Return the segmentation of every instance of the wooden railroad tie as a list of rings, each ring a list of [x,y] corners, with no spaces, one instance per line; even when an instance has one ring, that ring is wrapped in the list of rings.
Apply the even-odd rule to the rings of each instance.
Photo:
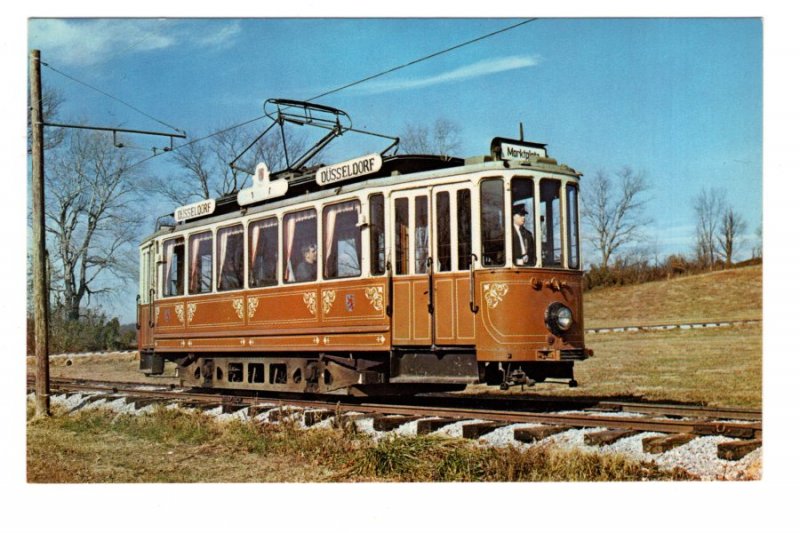
[[[573,428],[566,426],[543,425],[541,426],[526,428],[516,428],[514,431],[514,436],[515,440],[525,443],[529,443],[539,441],[558,433],[564,432]]]
[[[694,425],[692,432],[701,435],[722,435],[727,437],[736,438],[751,439],[757,436],[757,429],[755,428],[732,423],[714,422],[702,423]]]
[[[717,455],[719,459],[735,461],[742,458],[762,445],[762,441],[759,439],[755,439],[751,440],[740,440],[721,443],[718,446],[718,451]]]
[[[660,454],[687,443],[694,439],[697,436],[689,434],[673,434],[675,435],[647,437],[642,440],[642,448],[644,452],[654,454]]]
[[[149,398],[125,397],[126,404],[133,404],[135,409],[137,410],[152,404],[158,402],[159,400],[155,398]]]
[[[373,429],[377,431],[390,431],[395,429],[404,424],[415,420],[420,417],[404,415],[386,415],[384,416],[377,416],[373,418]]]
[[[457,419],[447,418],[440,418],[436,419],[425,419],[417,421],[417,435],[422,435],[429,434],[447,425],[457,422]]]
[[[371,418],[372,415],[365,413],[346,413],[334,417],[333,425],[338,428],[342,428],[346,427],[350,423],[354,423],[359,420],[362,420],[367,418]]]
[[[274,408],[268,412],[268,420],[271,422],[277,422],[283,419],[291,417],[294,414],[303,410],[302,408],[290,406],[281,406],[283,407]]]
[[[609,445],[614,443],[623,438],[629,437],[640,433],[640,431],[623,429],[612,429],[584,434],[584,443],[588,445]]]
[[[243,409],[247,409],[249,407],[240,403],[226,403],[222,405],[222,410],[223,414],[231,414],[239,411]],[[249,409],[248,412],[249,415]]]
[[[463,438],[472,439],[476,439],[500,427],[507,425],[509,424],[494,422],[477,422],[475,423],[469,423],[462,426],[462,434]]]
[[[304,422],[306,426],[310,426],[314,425],[334,416],[335,416],[335,412],[332,410],[309,410],[304,413]]]
[[[251,417],[256,417],[275,408],[275,405],[252,405],[248,407],[248,415]]]

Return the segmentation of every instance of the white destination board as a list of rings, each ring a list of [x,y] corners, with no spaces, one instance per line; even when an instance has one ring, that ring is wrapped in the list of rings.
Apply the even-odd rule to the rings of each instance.
[[[268,199],[284,196],[288,190],[288,181],[284,178],[280,178],[274,180],[266,181],[252,187],[240,190],[237,196],[237,201],[240,206],[248,205]]]
[[[288,180],[284,178],[271,180],[269,169],[266,163],[262,162],[257,165],[255,173],[253,177],[253,183],[252,187],[243,189],[237,194],[237,201],[240,206],[248,205],[268,199],[284,196],[288,190]]]
[[[501,159],[510,160],[525,160],[534,157],[547,157],[546,152],[543,148],[533,147],[508,143],[502,142],[504,143],[500,143],[501,155],[500,154]]]
[[[209,199],[198,202],[177,208],[174,213],[175,222],[181,222],[210,214],[214,212],[215,208],[215,199]]]
[[[371,154],[332,165],[323,167],[316,171],[316,182],[322,186],[341,181],[347,180],[374,173],[380,170],[382,163],[382,157],[378,154]]]

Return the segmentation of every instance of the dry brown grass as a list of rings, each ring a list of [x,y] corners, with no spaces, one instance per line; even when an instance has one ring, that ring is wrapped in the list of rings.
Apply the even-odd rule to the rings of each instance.
[[[28,424],[28,480],[35,483],[164,482],[296,482],[351,481],[600,481],[690,479],[684,471],[666,472],[653,465],[636,462],[622,456],[570,451],[541,447],[523,451],[513,448],[484,448],[464,440],[433,437],[393,437],[375,442],[369,437],[341,429],[300,429],[290,424],[266,425],[249,422],[221,423],[208,416],[160,409],[148,416],[117,415],[104,410],[89,410],[70,415],[59,413],[51,419],[30,420]]]
[[[585,327],[591,328],[608,326],[698,322],[722,320],[760,319],[762,315],[762,267],[760,265],[636,285],[596,289],[585,294],[584,305]]]
[[[50,372],[52,377],[67,378],[81,378],[114,381],[138,382],[156,384],[178,384],[179,380],[174,375],[176,365],[166,361],[164,375],[147,377],[139,371],[138,353],[132,352],[130,353],[115,353],[91,355],[55,356],[50,358]],[[27,357],[27,373],[35,374],[35,361],[34,357]]]
[[[646,400],[700,403],[715,406],[760,408],[762,403],[762,327],[758,324],[744,326],[704,329],[595,334],[587,336],[587,344],[595,350],[595,357],[575,364],[575,375],[580,387],[571,389],[560,383],[537,384],[532,388],[525,388],[526,393],[559,396],[602,396],[611,399],[632,396]],[[488,392],[490,387],[481,386],[472,388],[473,392]],[[508,393],[519,394],[520,388],[514,388]]]

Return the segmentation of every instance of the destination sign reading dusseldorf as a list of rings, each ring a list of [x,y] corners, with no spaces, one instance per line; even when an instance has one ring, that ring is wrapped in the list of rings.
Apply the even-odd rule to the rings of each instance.
[[[352,179],[377,172],[381,169],[382,159],[379,154],[371,154],[332,165],[323,167],[317,170],[316,175],[316,183],[322,186],[341,181]]]

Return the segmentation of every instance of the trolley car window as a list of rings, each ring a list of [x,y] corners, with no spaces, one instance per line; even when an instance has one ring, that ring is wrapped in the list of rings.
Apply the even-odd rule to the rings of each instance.
[[[241,224],[219,229],[217,233],[217,289],[220,291],[242,289],[244,285],[244,237],[243,226]]]
[[[534,224],[534,197],[533,180],[529,178],[522,178],[518,177],[511,180],[511,193],[512,213],[511,217],[512,265],[517,266],[536,266],[536,253]]]
[[[202,233],[190,236],[189,242],[190,252],[189,294],[209,293],[212,289],[212,255],[213,251],[212,242],[212,233],[209,231]]]
[[[273,217],[267,219],[254,222],[249,225],[249,242],[250,264],[249,277],[250,287],[260,287],[277,285],[278,244],[278,225],[277,218]]]
[[[450,196],[448,191],[441,191],[436,194],[436,243],[438,266],[439,272],[448,272],[452,270],[451,261],[450,206]]]
[[[579,246],[578,207],[578,193],[576,184],[567,184],[566,188],[567,194],[567,226],[568,246],[567,250],[568,254],[568,267],[574,269],[579,268],[580,263],[579,252]]]
[[[323,211],[324,259],[324,266],[323,273],[325,279],[343,278],[359,276],[361,272],[361,235],[358,221],[361,210],[360,201],[355,200],[324,207]]]
[[[369,196],[370,220],[371,273],[374,275],[381,275],[385,273],[386,256],[385,243],[385,227],[384,204],[384,197],[380,194]]]
[[[285,260],[284,281],[288,283],[315,281],[317,277],[317,216],[314,208],[302,211],[288,214],[284,217],[284,256]]]
[[[469,270],[472,251],[471,239],[472,235],[472,223],[470,193],[470,189],[460,189],[456,193],[457,238],[458,270]]]
[[[184,291],[184,266],[185,262],[184,257],[184,237],[164,241],[163,249],[163,255],[165,259],[165,264],[163,286],[163,297],[183,295]]]
[[[492,178],[481,181],[481,233],[482,261],[484,266],[496,266],[505,264],[505,221],[503,183],[502,178]]]
[[[429,237],[428,196],[417,196],[415,199],[415,274],[427,273],[427,261],[429,254]]]
[[[561,266],[562,262],[560,198],[561,182],[557,180],[543,179],[540,183],[540,213],[542,248],[542,266]]]
[[[407,198],[395,198],[395,273],[399,275],[408,274],[409,244],[409,207]]]

